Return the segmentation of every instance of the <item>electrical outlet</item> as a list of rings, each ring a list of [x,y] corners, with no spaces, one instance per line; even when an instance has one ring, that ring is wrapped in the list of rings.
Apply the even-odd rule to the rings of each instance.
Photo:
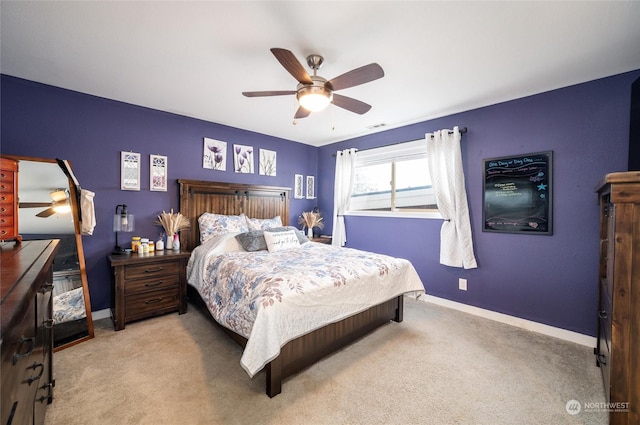
[[[467,279],[459,278],[459,290],[467,291]]]

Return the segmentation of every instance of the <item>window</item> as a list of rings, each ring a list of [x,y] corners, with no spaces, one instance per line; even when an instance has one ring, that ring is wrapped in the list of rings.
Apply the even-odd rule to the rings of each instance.
[[[377,215],[403,217],[440,217],[438,212],[428,169],[425,140],[419,140],[411,142],[361,151],[356,155],[356,173],[354,187],[350,201],[348,214],[353,215]]]

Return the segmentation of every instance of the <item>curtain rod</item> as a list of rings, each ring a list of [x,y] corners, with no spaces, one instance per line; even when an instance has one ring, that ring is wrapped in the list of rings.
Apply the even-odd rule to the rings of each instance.
[[[388,145],[378,146],[371,148],[372,149],[380,148],[384,147],[397,145],[400,144],[407,143],[406,140],[405,142],[401,142],[393,143]],[[467,127],[463,127],[459,129],[460,134],[464,134],[468,132]],[[449,134],[453,134],[453,130],[449,130],[448,133]],[[336,153],[335,153],[331,155],[334,157],[336,156]],[[433,135],[430,136],[433,137]]]

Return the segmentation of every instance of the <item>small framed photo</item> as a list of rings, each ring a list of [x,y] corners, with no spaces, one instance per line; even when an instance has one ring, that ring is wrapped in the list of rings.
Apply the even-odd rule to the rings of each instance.
[[[314,184],[315,180],[314,176],[307,176],[306,179],[306,199],[315,199],[315,189]]]
[[[294,183],[294,198],[297,199],[304,199],[304,176],[300,174],[295,174]]]
[[[159,155],[150,155],[150,191],[167,191],[167,157]]]
[[[140,191],[140,153],[137,153],[121,151],[121,190],[127,190]]]

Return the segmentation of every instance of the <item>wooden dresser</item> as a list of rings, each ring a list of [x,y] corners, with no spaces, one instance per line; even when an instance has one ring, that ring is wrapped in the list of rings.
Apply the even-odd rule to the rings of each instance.
[[[108,256],[113,272],[112,301],[112,314],[115,330],[122,330],[128,322],[176,311],[180,314],[185,314],[187,309],[186,296],[186,266],[191,253],[185,251],[179,252],[167,250],[143,254],[134,253]]]
[[[18,161],[6,158],[0,158],[0,240],[11,240],[15,239],[20,240],[18,233]]]
[[[21,244],[6,242],[1,244],[0,271],[1,301],[0,309],[1,321],[1,391],[2,397],[0,419],[2,424],[43,424],[46,405],[52,402],[54,381],[52,374],[53,321],[52,316],[53,260],[58,247],[58,240],[41,240],[39,241],[26,241]]]
[[[598,337],[595,353],[597,357],[597,365],[601,368],[607,401],[611,403],[610,425],[640,425],[640,172],[609,173],[597,187],[600,209],[600,251],[599,284]]]

